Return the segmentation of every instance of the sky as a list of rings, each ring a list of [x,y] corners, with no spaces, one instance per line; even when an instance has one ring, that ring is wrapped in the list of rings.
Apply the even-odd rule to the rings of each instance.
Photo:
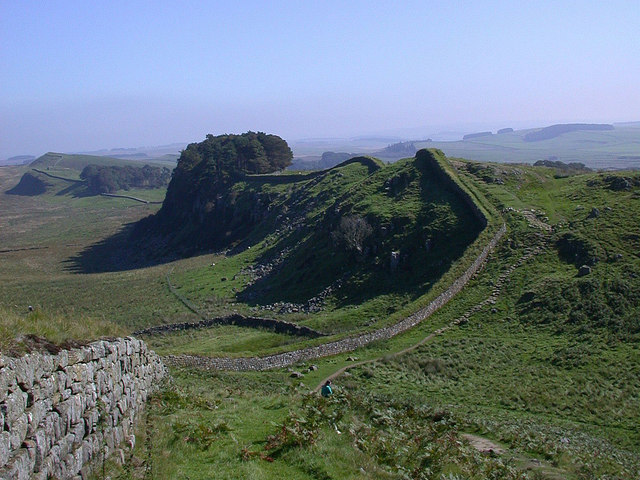
[[[0,0],[0,158],[24,154],[39,155],[48,151],[68,152],[201,141],[206,134],[239,133],[249,130],[278,134],[289,141],[302,138],[345,137],[424,129],[425,135],[449,128],[533,127],[566,122],[607,122],[640,121],[640,0],[624,1],[454,1],[242,1],[60,1]]]

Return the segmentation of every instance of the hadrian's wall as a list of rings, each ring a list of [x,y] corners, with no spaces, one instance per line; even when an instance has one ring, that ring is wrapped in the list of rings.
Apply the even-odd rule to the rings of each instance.
[[[157,386],[166,373],[166,369],[158,356],[149,350],[142,341],[130,337],[111,341],[98,341],[77,349],[63,350],[56,354],[32,353],[19,358],[0,356],[0,479],[10,480],[85,477],[91,469],[92,460],[117,451],[124,445],[134,446],[134,420],[148,396]]]
[[[491,252],[507,231],[504,223],[496,232],[470,266],[448,288],[425,307],[396,324],[370,332],[347,338],[289,352],[262,357],[229,358],[223,357],[206,357],[194,355],[169,355],[164,357],[165,362],[171,365],[200,367],[204,369],[245,371],[246,370],[265,370],[283,367],[312,359],[353,351],[372,342],[389,339],[413,327],[427,318],[443,306],[461,290],[483,265]],[[490,221],[475,202],[469,193],[464,189],[442,168],[433,152],[424,148],[416,153],[416,160],[422,163],[434,173],[463,200],[480,223],[486,227]]]
[[[283,367],[316,358],[334,355],[355,350],[372,342],[388,339],[413,327],[427,318],[444,305],[460,291],[477,271],[481,268],[490,253],[506,232],[506,227],[504,223],[465,272],[452,283],[446,291],[442,293],[424,308],[394,325],[363,334],[328,343],[284,353],[261,357],[230,358],[226,357],[206,357],[194,355],[170,355],[163,357],[164,361],[170,365],[199,367],[204,369],[244,371],[249,370],[266,370]]]

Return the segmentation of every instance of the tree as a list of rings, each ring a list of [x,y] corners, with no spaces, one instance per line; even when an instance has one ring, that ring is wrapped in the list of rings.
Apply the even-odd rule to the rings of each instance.
[[[369,223],[363,217],[356,215],[341,218],[337,231],[334,232],[334,239],[344,244],[347,250],[356,252],[359,254],[363,253],[364,241],[373,233],[373,229]]]

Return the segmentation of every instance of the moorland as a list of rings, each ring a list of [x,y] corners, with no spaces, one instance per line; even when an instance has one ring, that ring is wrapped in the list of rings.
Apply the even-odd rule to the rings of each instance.
[[[51,157],[26,166],[0,167],[0,257],[0,341],[3,352],[18,355],[47,341],[63,344],[131,334],[146,328],[238,314],[281,319],[324,333],[316,338],[227,324],[140,336],[162,356],[251,357],[296,350],[390,326],[429,304],[465,271],[504,223],[506,232],[484,265],[455,298],[411,330],[353,351],[263,372],[206,370],[188,366],[171,366],[172,381],[150,401],[139,430],[139,439],[124,466],[108,464],[110,478],[637,478],[640,468],[640,346],[640,223],[640,175],[636,172],[571,171],[545,166],[472,162],[429,150],[389,165],[370,157],[356,157],[325,171],[277,174],[259,169],[219,169],[210,150],[220,143],[214,137],[184,150],[172,186],[115,191],[124,197],[96,196],[79,177],[92,158]],[[334,395],[327,399],[310,392],[334,374]],[[38,189],[11,192],[27,174],[37,180]],[[466,198],[470,198],[485,220],[481,222]]]

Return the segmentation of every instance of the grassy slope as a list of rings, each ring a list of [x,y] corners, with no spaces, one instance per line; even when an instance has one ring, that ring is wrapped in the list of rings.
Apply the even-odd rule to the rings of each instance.
[[[257,228],[240,253],[225,257],[207,257],[202,267],[171,277],[180,293],[211,315],[224,313],[230,310],[271,315],[259,308],[272,302],[305,302],[341,277],[343,285],[327,298],[326,309],[314,315],[292,314],[284,317],[338,336],[395,322],[425,303],[447,286],[451,275],[460,271],[446,271],[478,234],[467,226],[477,223],[451,192],[439,185],[430,174],[421,172],[408,160],[376,170],[357,162],[346,164],[311,180],[293,183],[253,182],[241,188],[253,188],[272,197],[272,209],[285,211],[291,223],[305,215],[301,227],[264,235],[270,230]],[[367,219],[374,229],[372,248],[377,252],[356,260],[340,245],[335,245],[326,230],[333,228],[327,219],[337,211],[343,216],[357,215]],[[199,333],[196,353],[226,354],[229,349],[219,350],[230,340],[221,340],[221,335],[235,335],[233,330],[216,329]],[[254,263],[263,264],[285,251],[283,264],[270,275],[253,285],[248,285],[249,276],[244,269]],[[170,338],[150,339],[154,347],[165,353],[189,351],[193,335],[175,335]],[[300,341],[283,338],[280,344],[264,338],[265,342],[274,346],[265,350],[261,341],[243,343],[245,349],[236,349],[233,354],[272,353],[285,344],[298,349]],[[391,250],[399,250],[407,257],[406,266],[393,274],[389,271],[388,261]],[[385,190],[389,178],[402,178],[404,183],[393,191]],[[430,237],[434,246],[427,252],[423,242]],[[468,262],[461,259],[455,266],[465,269]],[[385,237],[380,236],[380,226],[391,232]],[[468,253],[469,259],[476,251],[474,246]],[[431,290],[437,281],[439,288]]]
[[[17,184],[26,167],[7,167],[0,169],[0,214],[3,227],[0,233],[1,256],[0,283],[0,315],[3,320],[10,320],[16,315],[23,317],[29,304],[41,310],[40,314],[47,318],[65,317],[71,322],[115,323],[114,331],[125,333],[153,322],[172,321],[185,317],[185,309],[168,293],[164,283],[164,275],[168,267],[158,266],[143,270],[116,273],[88,274],[75,274],[73,258],[99,239],[115,234],[125,225],[155,212],[159,206],[141,204],[130,200],[98,197],[78,197],[65,192],[68,186],[66,182],[49,179],[49,192],[36,196],[8,195],[4,193]]]
[[[466,325],[447,333],[408,355],[385,360],[384,351],[395,351],[461,314],[491,292],[493,280],[520,256],[523,248],[539,240],[539,235],[517,212],[506,214],[511,233],[486,268],[461,295],[428,323],[402,336],[357,352],[358,358],[383,357],[374,365],[357,369],[336,382],[337,397],[330,403],[305,400],[304,393],[330,371],[348,363],[346,355],[318,361],[319,370],[307,373],[303,379],[289,379],[284,372],[207,374],[199,371],[174,370],[175,388],[185,398],[200,398],[196,406],[165,397],[158,398],[150,410],[150,423],[154,436],[150,451],[138,450],[137,457],[151,453],[153,472],[162,476],[205,478],[215,471],[218,478],[401,478],[440,478],[441,473],[453,478],[638,478],[640,442],[637,432],[640,357],[637,341],[615,335],[602,328],[591,328],[585,335],[553,325],[534,325],[519,314],[518,302],[522,294],[549,276],[574,282],[577,268],[561,259],[553,246],[514,272],[497,305],[474,314]],[[599,186],[585,192],[585,186],[598,175],[556,179],[552,170],[515,167],[499,168],[507,172],[505,184],[478,185],[505,207],[536,208],[539,217],[563,228],[594,233],[598,243],[616,245],[610,252],[624,252],[623,260],[613,264],[603,260],[594,266],[593,277],[638,270],[638,252],[615,232],[626,231],[635,236],[639,192],[615,192]],[[456,440],[459,432],[475,432],[500,443],[508,451],[502,458],[483,457]],[[609,213],[598,218],[596,230],[587,215],[593,205]],[[462,174],[470,185],[474,180]],[[176,456],[161,454],[173,450]]]
[[[408,448],[431,453],[431,471],[473,478],[518,478],[515,466],[534,466],[533,474],[549,474],[553,478],[596,478],[608,473],[613,478],[637,478],[639,443],[634,421],[638,416],[638,343],[593,327],[586,336],[554,324],[536,325],[519,313],[518,301],[531,286],[542,295],[545,276],[573,282],[577,269],[551,249],[517,272],[495,309],[477,313],[466,326],[453,330],[406,357],[360,369],[337,382],[338,402],[322,414],[314,413],[322,404],[304,405],[304,393],[334,369],[349,363],[345,355],[316,362],[320,368],[301,379],[289,379],[287,372],[207,374],[199,371],[174,370],[174,392],[157,398],[149,410],[148,439],[142,430],[135,455],[125,470],[114,470],[114,478],[129,478],[147,467],[159,478],[303,478],[402,478],[402,471],[415,471]],[[86,323],[94,312],[106,312],[106,318],[127,325],[181,319],[182,307],[166,293],[162,281],[167,270],[174,266],[176,279],[217,259],[210,255],[133,272],[79,275],[64,270],[64,260],[92,242],[155,208],[111,199],[73,199],[48,195],[26,199],[2,195],[3,232],[2,247],[41,246],[47,249],[3,253],[1,292],[3,321],[19,322],[26,303],[40,305],[53,318],[61,312],[72,322]],[[619,262],[599,261],[591,274],[599,278],[640,271],[637,253],[638,194],[588,186],[598,175],[556,179],[551,170],[494,165],[504,184],[481,184],[465,173],[462,178],[469,187],[485,189],[499,206],[543,210],[550,223],[588,235],[608,254],[623,254]],[[375,358],[408,345],[459,315],[490,292],[492,281],[535,237],[520,214],[508,214],[510,239],[470,287],[425,324],[392,341],[379,343],[355,354],[360,358]],[[455,442],[459,430],[479,432],[511,448],[505,459],[486,458]],[[251,351],[255,341],[261,349],[273,348],[271,334],[248,336],[233,328],[218,340],[221,351]],[[276,441],[267,442],[268,436],[280,432],[284,421],[292,433],[288,444],[278,450]],[[436,433],[424,436],[426,443],[416,443],[404,436],[418,425],[428,432],[437,424]],[[311,423],[316,436],[313,443],[298,430],[300,418]],[[16,183],[19,174],[2,168],[3,189]],[[594,205],[603,213],[597,219],[585,219]],[[420,421],[411,411],[417,406],[425,409]],[[193,334],[193,348],[197,348],[202,336]],[[541,466],[527,462],[532,456],[542,460]],[[298,424],[290,418],[289,412],[299,412]],[[343,417],[339,421],[332,412],[337,409]]]

